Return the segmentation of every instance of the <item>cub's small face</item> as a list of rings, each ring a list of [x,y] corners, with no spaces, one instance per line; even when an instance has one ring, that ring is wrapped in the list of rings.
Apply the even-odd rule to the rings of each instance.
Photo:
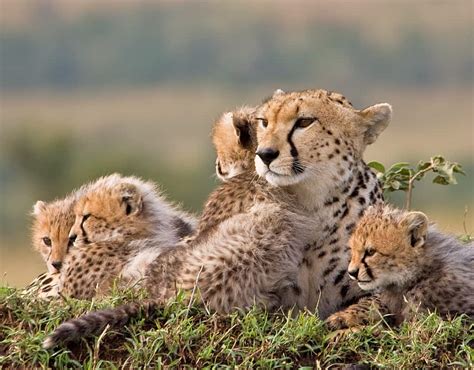
[[[142,218],[142,198],[135,186],[131,184],[120,184],[113,187],[92,190],[79,199],[75,207],[75,221],[70,233],[71,240],[74,240],[74,245],[80,245],[99,242],[114,241],[123,241],[128,238],[140,235],[145,230],[147,225]]]
[[[426,237],[428,223],[425,215],[419,212],[405,212],[401,219],[380,214],[364,216],[356,228],[349,242],[351,249],[351,260],[348,268],[348,272],[351,278],[357,281],[360,287],[365,290],[381,290],[393,286],[401,287],[414,276],[418,269],[421,257],[423,253],[423,247]]]
[[[75,218],[73,210],[74,203],[68,200],[54,202],[49,204],[39,201],[35,204],[33,212],[33,245],[36,250],[39,251],[47,265],[48,271],[52,273],[60,271],[64,259],[69,249],[72,245],[72,241],[69,238],[69,234],[74,222]]]
[[[233,177],[250,170],[254,169],[254,160],[256,145],[256,136],[253,118],[255,107],[243,107],[232,112],[224,113],[214,124],[212,135],[212,139],[217,153],[216,166],[216,175],[223,181],[227,181]]]
[[[285,93],[280,90],[274,93],[272,98],[256,110],[255,117],[257,124],[257,138],[258,146],[255,160],[256,172],[274,186],[285,186],[295,184],[309,178],[319,178],[330,175],[342,177],[341,172],[349,168],[356,158],[360,158],[366,145],[374,142],[379,133],[388,125],[391,115],[391,107],[387,104],[379,104],[362,111],[356,111],[342,95],[321,90],[311,90],[300,92]]]

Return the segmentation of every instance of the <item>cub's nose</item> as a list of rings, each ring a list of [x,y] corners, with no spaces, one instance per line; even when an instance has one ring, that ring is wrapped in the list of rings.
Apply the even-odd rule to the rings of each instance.
[[[256,154],[257,154],[266,165],[269,166],[271,162],[277,158],[279,154],[279,151],[271,148],[263,148],[265,149],[258,150]]]
[[[54,261],[53,263],[52,261],[52,265],[57,271],[61,271],[60,270],[62,266],[62,262],[60,261]]]
[[[349,272],[348,273],[351,279],[356,280],[358,275],[359,269],[351,269],[347,271]]]

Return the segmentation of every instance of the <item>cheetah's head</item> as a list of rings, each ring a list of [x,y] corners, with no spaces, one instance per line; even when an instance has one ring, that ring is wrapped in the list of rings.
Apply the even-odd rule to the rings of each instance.
[[[390,122],[392,110],[390,105],[385,103],[372,106],[362,110],[356,110],[343,95],[322,90],[311,90],[286,93],[278,89],[272,97],[258,108],[256,113],[258,146],[255,161],[257,173],[271,184],[277,186],[286,186],[296,184],[305,180],[327,178],[342,176],[342,172],[361,157],[366,146],[373,143]]]
[[[32,231],[32,240],[34,248],[39,251],[47,265],[48,271],[52,273],[60,271],[65,257],[72,243],[69,237],[69,233],[74,223],[75,218],[73,209],[75,200],[71,198],[67,198],[63,200],[59,200],[48,203],[41,201],[36,202],[33,208],[32,214],[33,218]]]
[[[222,181],[226,181],[233,177],[250,170],[254,169],[254,158],[256,147],[256,135],[253,115],[255,111],[255,107],[245,106],[234,111],[225,113],[215,122],[212,133],[212,139],[217,153],[216,166],[216,174]]]
[[[418,270],[428,230],[428,219],[422,212],[410,212],[394,209],[387,205],[369,207],[358,224],[349,242],[351,249],[352,255],[348,270],[350,277],[358,282],[359,286],[365,290],[380,290],[392,286],[403,287],[407,282],[412,280]]]
[[[74,241],[74,245],[79,245],[100,242],[122,242],[149,236],[162,223],[169,222],[168,205],[162,201],[154,185],[134,177],[125,177],[115,174],[101,179],[89,185],[87,190],[78,200],[75,206],[75,221],[70,233],[70,239]]]

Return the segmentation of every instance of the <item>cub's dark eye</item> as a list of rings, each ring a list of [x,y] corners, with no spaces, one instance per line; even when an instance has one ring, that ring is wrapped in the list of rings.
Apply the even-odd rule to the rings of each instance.
[[[257,122],[258,120],[260,124],[263,128],[266,128],[268,125],[268,120],[267,120],[263,118],[256,118]]]
[[[305,118],[298,118],[295,123],[295,127],[298,128],[304,128],[308,127],[317,120],[314,118],[307,117]]]
[[[369,257],[374,255],[375,254],[375,250],[371,248],[367,249],[366,248],[365,254],[366,256],[370,256]]]
[[[46,237],[42,238],[43,242],[46,246],[51,247],[52,243],[50,238]]]
[[[77,235],[71,235],[68,240],[68,247],[74,246],[73,245],[77,237]]]
[[[92,214],[87,214],[83,215],[83,222],[87,220],[91,215]]]

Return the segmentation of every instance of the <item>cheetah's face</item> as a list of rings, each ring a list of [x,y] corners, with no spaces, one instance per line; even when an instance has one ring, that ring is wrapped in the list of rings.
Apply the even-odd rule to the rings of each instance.
[[[60,271],[64,259],[72,243],[69,237],[69,233],[74,223],[73,202],[65,200],[63,201],[58,201],[48,204],[39,200],[35,205],[33,212],[34,219],[33,224],[33,244],[35,249],[39,251],[47,265],[48,271],[52,273]]]
[[[426,237],[428,222],[426,216],[419,212],[407,212],[405,217],[400,220],[396,220],[380,213],[370,213],[370,211],[360,221],[349,242],[352,255],[348,270],[350,277],[358,282],[359,286],[365,290],[382,290],[391,286],[403,287],[406,282],[412,279],[418,269],[422,250]]]
[[[143,204],[142,197],[138,190],[133,184],[122,183],[111,187],[107,187],[100,189],[95,189],[84,195],[77,203],[75,209],[75,221],[70,233],[70,238],[75,241],[73,245],[80,245],[99,242],[116,241],[123,241],[128,238],[132,238],[139,235],[143,232],[147,225],[142,219],[142,212]]]
[[[254,107],[243,107],[232,112],[224,113],[216,122],[213,127],[212,138],[217,153],[216,166],[216,173],[219,179],[226,181],[240,174],[253,169],[254,156],[256,145],[256,137],[253,116],[255,109]]]
[[[391,116],[391,107],[387,104],[379,104],[360,111],[355,110],[342,95],[320,90],[312,90],[301,92],[284,93],[280,90],[257,110],[255,117],[257,123],[257,138],[258,146],[255,161],[257,173],[275,186],[283,186],[295,184],[310,178],[317,179],[322,177],[341,176],[343,171],[350,167],[356,158],[360,158],[366,145],[372,143],[388,124]]]

